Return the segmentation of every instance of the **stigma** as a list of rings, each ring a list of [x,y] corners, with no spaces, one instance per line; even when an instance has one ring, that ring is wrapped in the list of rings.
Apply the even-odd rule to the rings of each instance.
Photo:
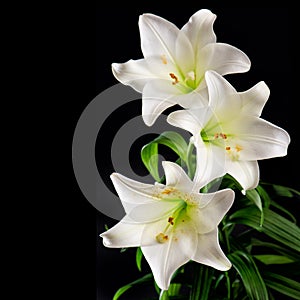
[[[156,237],[157,242],[160,243],[164,243],[168,241],[168,235],[162,234],[164,233],[159,233]]]

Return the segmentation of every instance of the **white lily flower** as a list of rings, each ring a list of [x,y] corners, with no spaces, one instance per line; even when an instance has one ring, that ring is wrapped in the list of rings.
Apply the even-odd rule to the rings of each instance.
[[[203,108],[177,111],[170,114],[167,120],[172,125],[185,129],[193,134],[193,140],[197,150],[197,170],[205,169],[211,172],[227,173],[232,176],[240,183],[244,190],[253,189],[258,185],[259,179],[259,173],[258,160],[260,160],[287,155],[287,147],[290,142],[290,138],[287,132],[281,128],[259,117],[271,91],[264,82],[260,82],[250,89],[244,92],[238,92],[230,85],[228,81],[214,71],[207,71],[205,78],[208,87],[209,103],[208,108]]]
[[[151,126],[162,112],[173,105],[178,104],[185,108],[207,105],[206,96],[204,75],[206,70],[214,70],[222,75],[249,71],[250,62],[247,56],[240,50],[228,44],[216,42],[216,36],[213,30],[213,24],[216,18],[215,14],[203,8],[194,14],[181,30],[167,20],[152,14],[144,14],[140,16],[139,25],[141,44],[144,59],[130,60],[122,64],[112,63],[112,70],[115,77],[122,83],[130,86],[142,94],[142,113],[145,124]]]
[[[125,217],[115,226],[100,235],[105,246],[113,248],[141,246],[142,251],[151,268],[156,282],[162,290],[168,290],[173,273],[181,266],[191,260],[210,266],[219,270],[227,270],[232,266],[221,249],[218,240],[218,225],[233,203],[234,199],[234,192],[230,189],[221,190],[214,193],[201,194],[195,191],[195,186],[180,166],[171,162],[163,162],[166,179],[166,185],[160,184],[144,184],[127,178],[117,173],[111,175],[112,181],[121,201],[126,213]]]

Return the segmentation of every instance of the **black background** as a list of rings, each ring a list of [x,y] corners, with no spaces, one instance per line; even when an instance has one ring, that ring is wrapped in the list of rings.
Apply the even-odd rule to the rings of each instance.
[[[262,114],[263,118],[285,129],[291,135],[291,143],[286,157],[269,159],[259,162],[262,180],[291,187],[300,190],[298,171],[299,165],[298,152],[300,148],[299,141],[298,104],[299,98],[296,93],[297,85],[295,74],[297,58],[293,49],[295,37],[293,30],[295,19],[291,9],[285,8],[220,8],[200,2],[196,5],[178,6],[174,3],[170,3],[168,8],[149,6],[131,8],[102,6],[99,2],[89,6],[79,7],[74,23],[70,25],[71,30],[69,34],[74,40],[74,53],[70,53],[74,64],[72,69],[75,79],[71,86],[75,91],[75,99],[72,105],[71,134],[73,134],[77,121],[85,107],[99,93],[117,83],[111,72],[111,63],[142,58],[138,26],[138,15],[145,13],[153,13],[163,17],[181,27],[186,23],[191,15],[200,9],[207,8],[217,15],[214,28],[218,41],[233,45],[245,52],[251,60],[251,69],[246,73],[225,76],[238,91],[245,91],[263,79],[272,91]],[[66,235],[72,237],[68,245],[70,266],[66,277],[71,278],[69,289],[76,299],[110,300],[118,287],[138,278],[140,274],[136,268],[134,258],[135,252],[130,250],[121,254],[119,249],[108,249],[102,246],[102,242],[98,235],[104,231],[104,224],[112,225],[117,222],[96,211],[82,194],[72,174],[72,198]],[[299,217],[299,202],[286,203]],[[129,293],[121,299],[140,299],[138,295]],[[143,262],[143,272],[148,270],[147,264]],[[101,153],[97,152],[97,159],[101,159]]]

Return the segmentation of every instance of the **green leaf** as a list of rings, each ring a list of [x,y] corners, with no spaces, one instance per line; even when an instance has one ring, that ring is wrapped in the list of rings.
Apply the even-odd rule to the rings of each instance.
[[[158,182],[160,181],[160,176],[158,170],[158,144],[156,143],[151,142],[143,147],[141,151],[141,157],[144,164],[147,169],[154,179]]]
[[[113,300],[116,300],[130,288],[133,286],[141,284],[152,281],[153,280],[153,276],[152,273],[149,273],[139,279],[128,284],[118,289],[113,298]]]
[[[264,222],[262,228],[260,225],[261,220],[260,215],[260,211],[255,207],[251,206],[237,211],[230,216],[229,219],[232,223],[243,224],[251,227],[266,234],[270,237],[280,242],[296,251],[300,252],[300,228],[295,224],[283,217],[269,209],[264,209]]]
[[[138,247],[136,251],[136,264],[139,271],[142,271],[141,267],[141,263],[143,256],[143,254],[140,247]]]
[[[256,189],[260,196],[263,200],[264,201],[264,205],[263,206],[268,208],[270,206],[271,200],[270,196],[269,195],[265,189],[260,185],[259,184],[256,188]]]
[[[193,152],[194,148],[195,148],[194,143],[190,141],[188,145],[187,151],[187,155],[186,162],[188,170],[188,176],[192,179],[194,178],[196,167],[196,156]]]
[[[262,212],[263,208],[262,210],[262,203],[259,193],[254,189],[250,189],[252,190],[247,190],[246,195],[246,197],[254,203],[261,212]]]
[[[158,144],[164,145],[174,151],[185,164],[187,164],[187,160],[188,146],[186,142],[182,136],[176,132],[170,131],[166,131],[159,136],[151,142],[144,146],[141,151],[141,157],[143,162],[145,166],[149,172],[158,183],[160,180],[158,169]]]
[[[288,257],[281,255],[274,255],[265,254],[261,255],[255,255],[254,257],[266,265],[275,264],[285,264],[289,263],[294,262],[294,260]]]
[[[274,243],[269,242],[261,241],[257,239],[253,238],[252,240],[251,238],[251,245],[255,247],[259,247],[268,248],[272,249],[272,250],[277,252],[286,257],[287,257],[293,261],[300,261],[300,255],[293,251],[292,251],[285,247]]]
[[[273,206],[284,213],[291,219],[293,223],[296,223],[297,221],[295,217],[294,217],[292,213],[291,213],[286,209],[274,201],[272,201],[271,204]]]
[[[115,294],[113,298],[113,300],[115,300],[119,299],[119,297],[123,294],[130,288],[131,288],[131,285],[128,285],[124,286],[119,289],[118,290]]]
[[[264,275],[265,282],[267,286],[274,290],[291,298],[296,299],[300,299],[300,283],[291,279],[285,277],[278,274],[272,273],[267,271]]]
[[[236,252],[229,254],[228,257],[232,263],[234,267],[239,274],[241,278],[248,296],[252,300],[269,300],[267,289],[259,271],[254,261],[251,256],[246,253],[242,251],[236,251]]]
[[[192,286],[192,288],[189,300],[208,300],[209,298],[209,294],[213,278],[214,271],[215,270],[211,268],[204,265],[198,264],[196,264],[195,267],[195,273],[194,271],[195,276],[194,283]]]
[[[246,195],[247,198],[253,202],[260,211],[261,212],[260,225],[261,226],[262,226],[264,219],[264,214],[262,204],[261,198],[259,194],[256,190],[257,189],[253,189],[251,190],[247,190]]]
[[[284,186],[278,185],[273,184],[273,187],[275,191],[279,196],[286,197],[292,197],[294,196],[290,189],[290,188]]]

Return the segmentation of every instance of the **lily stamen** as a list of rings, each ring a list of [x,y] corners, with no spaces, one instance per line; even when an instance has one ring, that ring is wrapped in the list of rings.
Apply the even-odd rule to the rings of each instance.
[[[162,63],[166,65],[167,64],[167,60],[166,55],[162,54],[164,55],[161,55],[161,57]]]
[[[174,73],[169,73],[170,77],[175,81],[171,83],[174,85],[176,84],[179,83],[179,81],[177,77]]]

